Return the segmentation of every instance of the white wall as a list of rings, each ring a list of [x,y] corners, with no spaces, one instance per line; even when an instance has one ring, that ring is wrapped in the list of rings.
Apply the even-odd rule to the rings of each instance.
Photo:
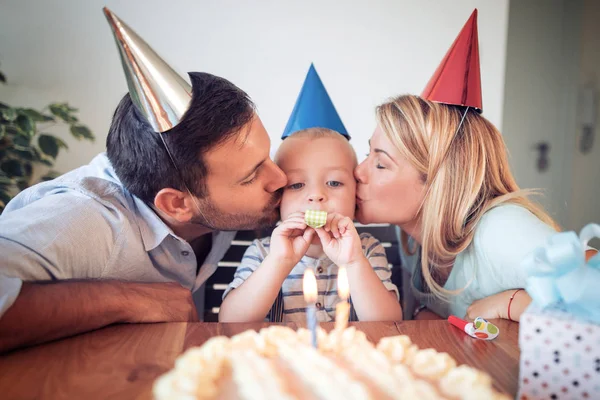
[[[600,223],[600,103],[599,101],[596,117],[596,127],[594,133],[594,142],[592,150],[588,153],[581,153],[578,149],[581,130],[578,120],[575,126],[576,133],[573,137],[576,150],[573,158],[571,203],[569,224],[574,228],[579,230],[586,224],[590,222]],[[600,91],[600,4],[597,0],[585,0],[583,10],[581,45],[580,72],[578,81],[579,87],[592,84]]]
[[[571,203],[571,169],[573,163],[579,65],[579,53],[582,0],[529,0],[510,2],[506,68],[506,81],[503,123],[503,135],[510,153],[511,167],[521,188],[543,189],[544,196],[538,199],[563,228],[572,229],[568,210],[579,207],[579,203]],[[549,169],[540,173],[537,169],[538,152],[533,147],[538,142],[550,143]]]
[[[258,105],[260,115],[276,146],[290,114],[310,63],[314,63],[351,135],[360,159],[367,151],[367,140],[374,128],[373,108],[388,97],[402,93],[419,94],[475,6],[479,7],[479,31],[483,92],[484,115],[497,125],[502,122],[505,60],[508,13],[508,0],[485,1],[465,0],[317,1],[247,1],[139,0],[13,0],[0,3],[0,67],[11,81],[8,87],[0,87],[0,100],[15,105],[41,106],[50,101],[67,101],[80,108],[82,120],[90,126],[99,139],[95,144],[75,144],[68,138],[72,150],[59,156],[57,170],[66,171],[88,162],[96,153],[103,151],[106,134],[114,108],[127,89],[114,41],[101,10],[105,4],[135,30],[181,74],[189,70],[210,72],[227,78],[248,92]]]

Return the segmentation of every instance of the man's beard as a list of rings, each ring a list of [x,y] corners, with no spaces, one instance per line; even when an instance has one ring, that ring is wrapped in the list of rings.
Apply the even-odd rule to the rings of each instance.
[[[197,199],[201,214],[195,216],[190,222],[204,226],[212,230],[223,231],[250,230],[263,229],[271,227],[275,225],[279,219],[280,215],[279,208],[276,206],[281,198],[281,192],[276,192],[267,206],[261,212],[252,214],[250,213],[225,213],[219,210],[213,202],[209,198]]]

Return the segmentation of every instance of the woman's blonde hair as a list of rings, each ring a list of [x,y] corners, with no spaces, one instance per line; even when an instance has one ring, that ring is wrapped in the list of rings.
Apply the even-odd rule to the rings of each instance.
[[[557,225],[545,211],[526,196],[533,192],[520,190],[509,168],[505,144],[499,131],[485,118],[472,108],[465,113],[465,108],[426,101],[418,96],[403,95],[379,106],[376,111],[378,122],[387,137],[407,160],[420,172],[425,188],[425,196],[415,218],[420,218],[421,238],[421,265],[423,277],[431,293],[444,299],[463,290],[449,291],[437,282],[432,275],[453,265],[456,256],[471,244],[478,222],[487,211],[503,202],[517,204],[529,210],[541,220],[558,230]],[[405,252],[414,253],[415,249],[408,249],[407,235],[402,233],[402,245]]]

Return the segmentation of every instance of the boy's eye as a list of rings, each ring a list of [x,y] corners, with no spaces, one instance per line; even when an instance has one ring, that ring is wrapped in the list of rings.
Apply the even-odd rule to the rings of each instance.
[[[302,183],[296,183],[294,184],[288,185],[288,189],[296,190],[300,189],[305,185]]]
[[[339,187],[343,185],[341,182],[337,181],[328,181],[327,184],[328,186],[333,187]]]

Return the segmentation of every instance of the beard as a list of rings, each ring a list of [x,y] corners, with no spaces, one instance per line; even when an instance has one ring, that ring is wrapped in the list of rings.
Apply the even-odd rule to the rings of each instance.
[[[282,196],[282,192],[276,192],[262,211],[253,213],[226,213],[220,210],[208,197],[203,199],[197,199],[201,213],[195,216],[190,222],[201,225],[212,230],[222,231],[255,230],[269,228],[274,226],[280,218],[280,212],[277,206]]]

